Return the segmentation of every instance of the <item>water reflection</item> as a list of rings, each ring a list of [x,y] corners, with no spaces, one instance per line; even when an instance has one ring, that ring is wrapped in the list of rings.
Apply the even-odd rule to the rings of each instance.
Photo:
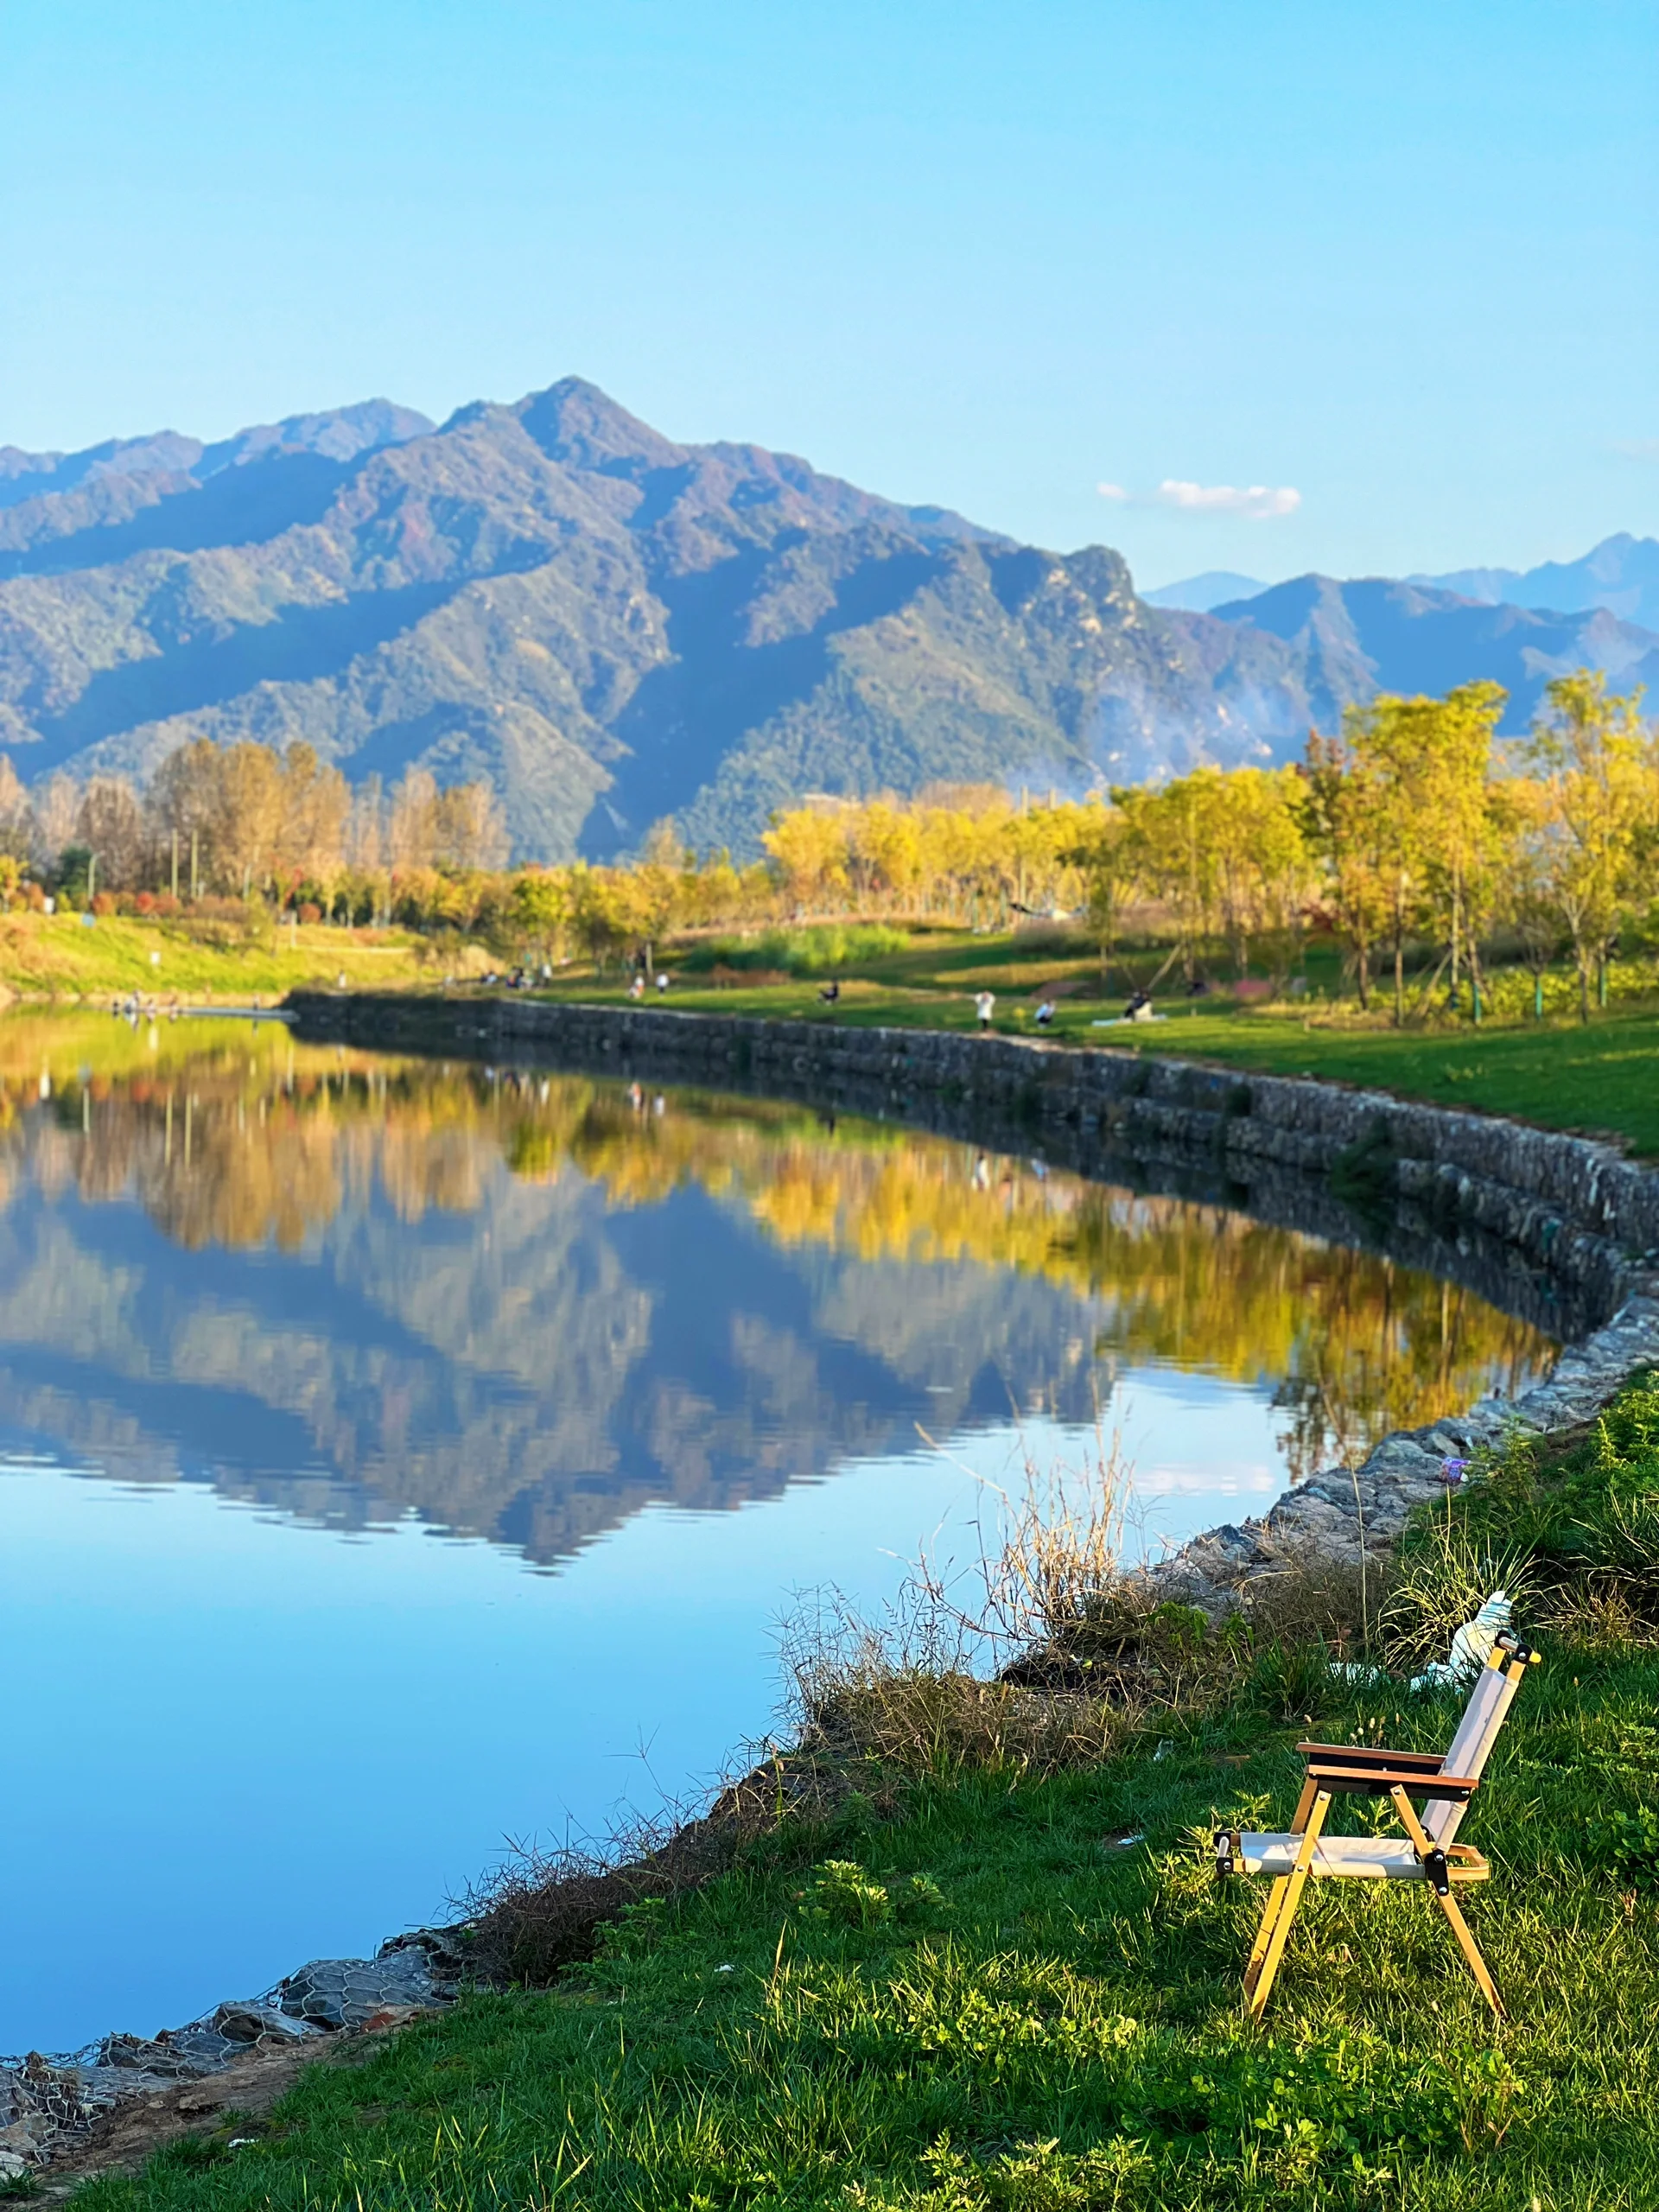
[[[183,1023],[148,1029],[92,1019],[0,1023],[0,1427],[132,1478],[194,1478],[315,1522],[355,1527],[415,1514],[432,1527],[506,1543],[552,1565],[652,1503],[724,1509],[932,1434],[1027,1414],[1107,1422],[1119,1373],[1155,1366],[1270,1393],[1292,1475],[1535,1374],[1553,1349],[1537,1330],[1431,1276],[1204,1205],[1133,1195],[887,1125],[822,1122],[802,1108],[304,1046],[276,1027]]]

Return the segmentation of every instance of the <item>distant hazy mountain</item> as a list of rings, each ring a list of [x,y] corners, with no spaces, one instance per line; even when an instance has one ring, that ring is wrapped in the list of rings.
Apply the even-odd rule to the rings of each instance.
[[[1333,728],[1344,704],[1377,691],[1438,693],[1477,677],[1496,679],[1510,693],[1503,728],[1512,734],[1526,728],[1550,677],[1581,666],[1599,667],[1620,684],[1650,683],[1659,671],[1659,637],[1598,608],[1567,615],[1475,601],[1447,591],[1379,578],[1345,582],[1309,575],[1215,610],[1217,619],[1278,637],[1297,652],[1313,716],[1319,728]]]
[[[1577,562],[1545,563],[1526,571],[1496,569],[1469,569],[1434,577],[1414,577],[1408,581],[1430,583],[1475,600],[1563,612],[1579,612],[1599,607],[1628,621],[1659,631],[1659,540],[1618,533],[1603,541]]]
[[[1300,580],[1205,613],[1147,603],[1118,554],[1097,546],[1067,556],[1019,546],[939,507],[900,505],[753,445],[674,443],[574,378],[512,405],[469,404],[439,428],[384,400],[249,430],[213,446],[168,432],[62,456],[0,449],[0,745],[29,782],[58,769],[143,771],[185,739],[308,741],[355,781],[424,766],[445,782],[486,775],[502,792],[520,857],[610,856],[671,813],[691,841],[753,853],[769,811],[806,791],[915,790],[944,779],[1082,789],[1218,763],[1292,758],[1308,729],[1383,684],[1441,685],[1488,673],[1516,686],[1522,720],[1548,673],[1586,658],[1623,673],[1640,668],[1659,640],[1603,613],[1526,618],[1408,586]]]
[[[1211,570],[1141,594],[1148,606],[1206,613],[1223,603],[1254,596],[1268,588],[1260,581],[1236,572]]]

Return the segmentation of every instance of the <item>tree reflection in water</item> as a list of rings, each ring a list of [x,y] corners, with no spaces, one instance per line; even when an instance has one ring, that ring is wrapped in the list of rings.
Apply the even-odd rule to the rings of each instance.
[[[302,1046],[276,1026],[11,1019],[0,1039],[0,1421],[153,1476],[205,1471],[222,1489],[346,1524],[413,1510],[438,1527],[512,1541],[551,1561],[653,1499],[729,1506],[930,1427],[1032,1409],[1086,1421],[1123,1369],[1154,1363],[1265,1390],[1285,1414],[1282,1446],[1293,1476],[1536,1375],[1554,1350],[1539,1330],[1429,1274],[1212,1206],[1129,1193],[882,1123],[822,1124],[804,1108],[599,1082]],[[147,1217],[159,1238],[101,1230],[111,1208]]]

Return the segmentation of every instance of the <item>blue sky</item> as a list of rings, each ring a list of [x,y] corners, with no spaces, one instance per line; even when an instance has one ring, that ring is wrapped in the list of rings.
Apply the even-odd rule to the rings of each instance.
[[[1323,6],[1239,0],[767,4],[550,0],[272,0],[254,10],[167,0],[0,0],[0,442],[66,448],[169,425],[206,436],[296,410],[385,393],[434,413],[584,373],[672,436],[753,438],[899,498],[938,501],[1049,546],[1116,543],[1147,584],[1213,566],[1273,577],[1314,567],[1349,574],[1572,556],[1611,530],[1659,532],[1658,8],[1613,0]]]

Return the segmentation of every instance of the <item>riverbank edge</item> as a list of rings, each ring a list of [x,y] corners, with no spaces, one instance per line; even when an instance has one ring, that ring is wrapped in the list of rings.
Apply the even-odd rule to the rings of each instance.
[[[300,1038],[502,1062],[539,1052],[632,1079],[765,1093],[820,1109],[899,1119],[971,1142],[1035,1152],[1100,1181],[1127,1160],[1164,1171],[1173,1185],[1362,1243],[1368,1220],[1397,1207],[1453,1253],[1478,1243],[1527,1280],[1562,1293],[1565,1309],[1599,1318],[1565,1348],[1549,1379],[1513,1399],[1491,1399],[1421,1430],[1392,1432],[1357,1465],[1325,1469],[1282,1495],[1265,1516],[1205,1531],[1148,1571],[1160,1585],[1215,1613],[1231,1608],[1242,1584],[1306,1553],[1351,1557],[1389,1548],[1414,1506],[1444,1491],[1459,1463],[1497,1448],[1516,1426],[1550,1434],[1593,1418],[1634,1371],[1659,1360],[1659,1171],[1631,1162],[1605,1141],[1310,1078],[1256,1075],[1128,1048],[1068,1046],[1009,1038],[522,999],[296,992],[285,1001]]]

